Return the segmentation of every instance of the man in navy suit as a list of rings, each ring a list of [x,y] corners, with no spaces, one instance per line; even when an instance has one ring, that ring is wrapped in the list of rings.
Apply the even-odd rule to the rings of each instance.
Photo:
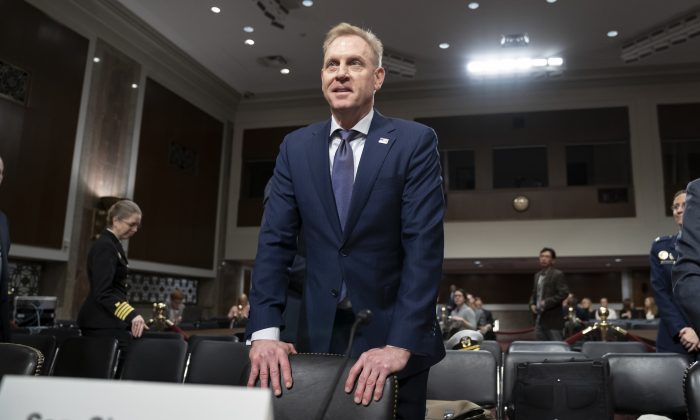
[[[395,373],[399,378],[398,419],[424,419],[428,368],[439,361],[445,353],[434,309],[440,280],[444,246],[443,225],[444,204],[436,134],[432,129],[414,122],[384,117],[374,109],[374,93],[381,88],[386,73],[381,66],[382,44],[372,33],[348,24],[340,24],[329,31],[323,46],[322,91],[331,109],[332,119],[297,130],[286,137],[280,148],[260,234],[250,297],[251,308],[246,335],[252,342],[250,351],[251,369],[248,385],[253,387],[258,377],[263,387],[270,385],[277,396],[281,394],[280,376],[287,389],[293,384],[287,355],[297,352],[295,346],[278,340],[288,283],[287,271],[297,251],[296,239],[300,231],[304,237],[307,266],[298,348],[302,351],[343,353],[355,314],[364,309],[373,311],[373,320],[357,331],[351,355],[358,358],[345,381],[345,392],[351,392],[355,383],[354,402],[366,405],[381,397],[386,378]]]
[[[695,331],[700,330],[700,306],[698,302],[700,298],[700,179],[696,179],[688,184],[686,191],[686,198],[682,229],[677,241],[676,248],[679,258],[672,270],[674,286],[673,291],[676,301],[684,312]],[[700,349],[697,334],[686,334],[680,333],[680,341],[686,349],[690,351]]]
[[[4,213],[0,210],[0,342],[9,342],[11,337],[10,324],[10,303],[8,294],[9,280],[9,275],[8,256],[10,247],[9,226],[7,218]],[[4,162],[0,156],[0,185],[4,176]]]

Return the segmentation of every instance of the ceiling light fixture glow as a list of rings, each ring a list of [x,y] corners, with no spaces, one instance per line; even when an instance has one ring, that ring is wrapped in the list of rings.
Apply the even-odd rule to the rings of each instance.
[[[138,88],[138,84],[134,83],[132,83],[131,86],[132,89],[136,89]]]
[[[213,13],[217,14],[221,12],[221,9],[220,8],[216,6],[212,6],[210,9]]]
[[[558,0],[546,0],[547,3],[552,4],[556,2]]]
[[[450,46],[450,44],[445,42],[441,43],[439,45],[440,50],[441,49],[448,49]]]
[[[254,32],[254,28],[251,26],[244,26],[243,29],[243,31],[247,33],[251,33]]]
[[[557,69],[563,65],[563,59],[560,57],[552,57],[550,58],[525,58],[509,59],[487,60],[478,60],[470,61],[467,65],[468,72],[476,74],[497,74],[518,73],[530,71],[534,68],[541,70],[552,70]]]
[[[310,7],[313,6],[314,2],[311,0],[303,0],[302,3],[302,5],[306,7]]]
[[[252,39],[247,39],[243,42],[247,45],[251,46],[255,44],[255,41]]]
[[[286,68],[282,68],[281,70],[280,68],[280,73],[284,75],[290,74],[290,69]]]
[[[619,34],[620,33],[616,30],[611,30],[607,32],[607,36],[611,38],[617,37]]]
[[[94,63],[98,63],[102,60],[98,57],[94,57],[93,60]]]
[[[474,10],[478,9],[480,5],[479,4],[478,2],[471,2],[468,4],[468,8],[472,10]]]

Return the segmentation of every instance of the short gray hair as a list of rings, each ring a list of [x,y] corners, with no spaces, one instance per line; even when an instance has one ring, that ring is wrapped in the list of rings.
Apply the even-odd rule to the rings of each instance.
[[[107,223],[111,228],[114,218],[123,219],[127,218],[134,214],[142,214],[141,210],[137,204],[130,200],[124,199],[119,201],[112,205],[108,211],[107,218]]]

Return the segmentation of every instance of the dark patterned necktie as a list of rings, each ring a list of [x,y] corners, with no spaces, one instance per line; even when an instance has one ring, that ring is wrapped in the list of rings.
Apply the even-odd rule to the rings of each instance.
[[[333,163],[332,174],[332,183],[336,205],[341,226],[344,229],[351,198],[354,181],[354,161],[352,149],[349,144],[353,139],[356,132],[353,130],[339,130],[341,141],[335,154]]]

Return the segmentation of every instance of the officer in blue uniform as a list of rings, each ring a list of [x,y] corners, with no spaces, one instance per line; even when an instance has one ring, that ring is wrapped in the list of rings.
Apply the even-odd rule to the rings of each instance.
[[[658,306],[661,320],[659,326],[656,344],[657,352],[671,352],[689,355],[693,358],[697,358],[697,351],[689,353],[680,341],[680,335],[690,334],[690,336],[697,336],[681,309],[673,297],[672,276],[672,268],[678,257],[676,249],[677,234],[655,238],[650,251],[651,283],[654,297]],[[675,194],[672,207],[674,220],[681,227],[685,204],[686,190],[680,190]]]

